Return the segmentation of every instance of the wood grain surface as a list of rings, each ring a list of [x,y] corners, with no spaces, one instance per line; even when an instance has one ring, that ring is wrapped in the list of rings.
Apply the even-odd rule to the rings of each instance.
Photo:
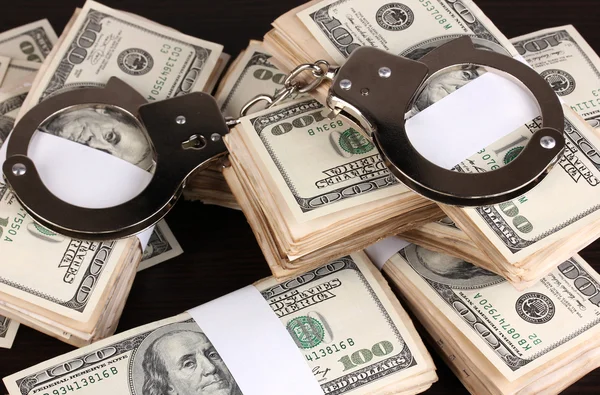
[[[249,226],[241,212],[195,203],[180,201],[166,219],[185,251],[183,255],[141,273],[136,278],[118,329],[119,332],[174,315],[247,285],[270,274],[268,268]],[[135,13],[193,36],[223,44],[226,52],[235,57],[248,43],[249,39],[261,39],[277,16],[302,3],[302,0],[119,0],[104,0],[103,4]],[[485,13],[508,38],[544,28],[572,23],[596,51],[600,51],[599,0],[475,0]],[[48,18],[59,35],[74,9],[83,5],[83,0],[1,0],[0,5],[0,32],[39,19]],[[72,347],[21,325],[12,350],[0,349],[0,378],[69,351]],[[443,362],[432,351],[438,371],[439,380],[426,394],[467,394],[466,390]],[[600,370],[595,370],[566,390],[564,394],[600,394]],[[600,271],[600,243],[593,243],[581,253],[596,269]],[[0,394],[7,392],[0,383]]]

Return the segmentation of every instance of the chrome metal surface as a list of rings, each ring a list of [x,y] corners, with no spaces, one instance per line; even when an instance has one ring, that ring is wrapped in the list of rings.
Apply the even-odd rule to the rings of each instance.
[[[466,206],[493,204],[508,200],[525,193],[542,180],[564,150],[564,117],[559,100],[544,79],[528,67],[511,58],[491,52],[476,49],[468,36],[448,42],[416,62],[369,47],[356,48],[342,68],[332,67],[325,61],[300,65],[286,78],[283,89],[273,96],[259,94],[241,109],[242,117],[257,103],[266,102],[269,108],[294,94],[313,91],[324,81],[331,79],[332,83],[327,102],[332,115],[342,114],[356,121],[372,138],[388,168],[398,179],[417,192],[438,202]],[[173,207],[191,173],[206,166],[216,158],[223,158],[222,165],[227,166],[223,136],[233,127],[239,124],[239,119],[223,118],[214,99],[204,93],[195,93],[149,104],[134,89],[113,77],[103,89],[89,88],[74,90],[48,98],[28,112],[15,127],[7,146],[7,158],[3,166],[4,176],[22,205],[36,220],[54,231],[76,238],[103,240],[126,237],[141,231],[156,223]],[[522,83],[536,98],[542,114],[542,129],[536,132],[520,155],[508,165],[488,173],[470,174],[455,172],[438,167],[419,154],[409,141],[405,128],[405,115],[429,77],[449,67],[462,64],[481,65],[512,76]],[[66,108],[82,105],[99,105],[114,106],[142,121],[159,160],[152,181],[140,195],[130,201],[111,208],[92,209],[73,206],[57,198],[44,185],[33,162],[26,156],[30,140],[42,122]]]
[[[221,137],[215,140],[214,135],[222,136],[229,131],[213,97],[203,93],[194,93],[147,105],[143,97],[125,83],[115,78],[111,78],[105,88],[83,88],[56,95],[45,100],[28,112],[16,125],[7,146],[7,158],[3,166],[4,176],[20,203],[36,221],[57,232],[74,238],[98,240],[123,238],[139,232],[157,223],[174,205],[181,193],[187,178],[193,171],[206,166],[214,158],[227,152]],[[127,113],[140,118],[153,144],[158,159],[155,173],[147,187],[135,198],[117,206],[100,209],[85,208],[72,205],[59,199],[48,190],[41,179],[34,163],[27,155],[30,140],[40,125],[55,114],[67,108],[88,105],[103,105],[115,107]]]
[[[391,69],[388,67],[384,67],[381,67],[378,72],[379,76],[383,78],[389,78],[391,75]]]
[[[350,90],[352,86],[352,81],[348,79],[344,79],[340,81],[339,86],[344,90]]]
[[[550,149],[554,148],[556,145],[556,141],[553,137],[547,136],[545,136],[540,139],[540,143],[543,148]]]
[[[558,160],[564,149],[564,115],[560,102],[551,87],[532,69],[513,58],[489,51],[476,49],[470,38],[465,36],[449,42],[430,52],[418,61],[407,59],[370,47],[361,47],[355,50],[339,70],[332,84],[327,101],[329,108],[354,120],[372,135],[375,144],[391,172],[402,182],[423,196],[442,203],[463,206],[477,206],[500,203],[522,195],[540,182]],[[439,167],[422,156],[411,143],[405,130],[405,114],[409,111],[416,96],[426,84],[429,78],[440,72],[456,65],[482,65],[489,71],[501,73],[517,80],[529,91],[538,103],[542,116],[542,129],[536,132],[520,155],[508,165],[486,173],[471,174],[452,171]],[[349,89],[348,81],[360,89]]]
[[[26,174],[27,169],[25,165],[21,163],[15,163],[12,167],[12,173],[16,176],[22,176]]]

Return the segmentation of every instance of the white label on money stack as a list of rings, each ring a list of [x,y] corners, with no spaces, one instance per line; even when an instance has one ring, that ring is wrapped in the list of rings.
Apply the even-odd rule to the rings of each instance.
[[[520,127],[525,123],[539,115],[538,108],[530,95],[515,83],[492,73],[487,73],[425,109],[406,122],[406,130],[411,142],[418,151],[430,161],[449,170],[461,161]]]
[[[400,250],[411,244],[411,243],[404,240],[396,236],[392,236],[382,240],[366,248],[365,251],[371,260],[380,271],[387,261]]]
[[[110,207],[130,200],[139,194],[149,182],[152,175],[136,166],[118,158],[66,139],[44,133],[35,133],[29,146],[28,155],[34,162],[42,180],[48,189],[59,198],[73,205],[94,208]],[[153,227],[137,235],[143,250],[146,246],[152,231]],[[0,150],[0,164],[4,163],[9,137]]]
[[[273,395],[281,393],[281,389],[285,388],[286,395],[322,395],[323,392],[294,341],[266,300],[254,286],[248,286],[225,296],[187,311],[204,332],[226,364],[244,395]]]

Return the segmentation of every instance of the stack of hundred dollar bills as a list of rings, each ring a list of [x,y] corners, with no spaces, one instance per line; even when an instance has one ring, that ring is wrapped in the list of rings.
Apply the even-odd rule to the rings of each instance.
[[[408,0],[401,4],[380,0],[372,1],[350,0],[324,0],[309,2],[290,11],[277,19],[264,39],[265,49],[274,56],[270,61],[288,72],[299,64],[324,59],[334,65],[342,65],[355,48],[365,45],[374,46],[416,60],[443,43],[462,35],[470,35],[476,46],[510,56],[523,56],[548,82],[564,101],[566,150],[557,167],[539,186],[517,199],[497,205],[474,208],[462,208],[439,205],[449,218],[410,230],[404,236],[415,243],[464,258],[506,278],[518,288],[522,289],[533,285],[562,262],[575,254],[600,236],[600,214],[598,180],[600,175],[599,138],[591,126],[599,126],[600,111],[594,104],[593,90],[587,87],[597,85],[600,77],[598,57],[573,27],[569,26],[541,31],[509,41],[471,0],[451,1],[436,0],[426,7],[419,0]],[[517,156],[533,133],[540,128],[540,118],[536,118],[457,165],[455,170],[465,172],[484,172],[497,169],[507,164]],[[411,116],[422,110],[486,72],[485,68],[471,66],[433,78],[416,100]],[[317,90],[316,97],[323,101],[329,87],[325,84]],[[268,133],[261,133],[262,139],[275,139]]]
[[[553,172],[550,179],[521,198],[500,205],[469,210],[450,208],[446,211],[457,223],[448,218],[421,226],[403,234],[403,238],[431,249],[459,257],[504,276],[520,290],[533,285],[544,275],[555,268],[557,262],[566,259],[586,246],[598,237],[597,189],[600,177],[600,157],[596,148],[600,145],[597,132],[600,127],[600,108],[596,106],[597,97],[589,87],[600,85],[600,58],[573,26],[561,26],[532,33],[510,40],[517,50],[537,72],[547,80],[561,98],[579,117],[568,111],[565,132],[567,148],[559,163],[560,168]],[[459,165],[465,171],[489,170],[492,163],[509,163],[522,150],[530,131],[524,128],[510,136]],[[582,117],[590,127],[582,122]]]
[[[260,364],[285,364],[288,357],[299,358],[307,364],[325,394],[414,394],[426,391],[437,378],[432,360],[407,314],[397,300],[382,276],[362,252],[336,260],[281,285],[272,277],[257,282],[255,286],[268,304],[298,348],[298,355],[282,355],[281,360],[263,361],[259,356],[237,355],[232,358]],[[4,381],[11,395],[76,391],[83,395],[125,394],[187,394],[194,393],[242,395],[243,391],[229,367],[234,362],[220,355],[210,339],[187,312],[180,315],[133,329],[6,377]],[[243,325],[235,326],[239,329],[223,328],[230,336],[246,336]],[[308,295],[319,303],[308,303]],[[244,363],[245,369],[252,369],[251,364]]]
[[[42,21],[0,34],[0,70],[2,74],[0,93],[0,143],[6,139],[19,113],[23,113],[50,95],[79,86],[101,86],[112,76],[117,76],[142,93],[158,100],[189,91],[212,90],[227,59],[220,45],[187,36],[144,19],[89,1],[82,10],[77,10],[58,40],[47,21]],[[30,218],[7,187],[0,182],[0,243],[3,259],[0,263],[0,314],[4,315],[0,322],[0,345],[10,348],[18,321],[71,344],[80,346],[111,335],[115,330],[140,261],[145,258],[139,268],[146,268],[180,253],[181,249],[163,221],[153,234],[147,249],[143,254],[137,237],[116,241],[91,242],[64,237],[40,226]],[[133,141],[141,135],[135,133],[99,138],[93,127],[105,121],[107,114],[86,110],[74,111],[63,127],[49,125],[41,130],[115,155],[149,171],[153,171],[153,160],[147,147]],[[96,38],[96,44],[111,45],[111,51],[103,51],[103,46],[96,46],[94,52],[81,47],[77,63],[68,55],[83,36]],[[151,76],[145,75],[143,68],[149,66],[149,62],[164,62],[166,84],[156,88]],[[136,54],[129,51],[132,46],[138,48]],[[105,57],[106,63],[98,61]]]
[[[258,242],[274,275],[279,278],[287,278],[367,246],[382,238],[440,218],[443,214],[435,204],[411,192],[396,181],[386,168],[372,143],[363,137],[358,126],[343,118],[327,119],[328,110],[312,97],[292,97],[277,106],[256,112],[257,108],[252,108],[252,113],[240,119],[240,123],[224,138],[229,150],[229,164],[222,170],[225,180],[252,227]],[[225,116],[238,117],[244,104],[259,93],[272,95],[282,89],[285,75],[271,63],[271,55],[258,43],[252,43],[236,61],[223,81],[216,95]],[[191,180],[189,196],[202,194],[202,182]]]
[[[241,117],[242,110],[252,99],[261,94],[273,96],[282,88],[286,75],[274,67],[269,61],[271,55],[267,54],[260,41],[251,40],[247,49],[243,50],[231,64],[223,76],[214,96],[224,117],[231,119],[237,119]],[[222,160],[214,163],[209,167],[193,174],[183,192],[185,199],[190,200],[199,200],[206,204],[212,204],[240,210],[239,205],[224,177],[222,172],[224,168],[228,166],[227,160]],[[265,108],[266,103],[262,102],[249,108],[248,114]],[[289,99],[295,99],[299,95],[293,95]]]
[[[260,111],[266,103],[259,103],[250,108],[249,115],[240,118],[242,108],[253,98],[261,94],[273,96],[282,89],[286,76],[270,62],[271,57],[260,42],[252,41],[231,65],[214,95],[224,116],[240,119],[240,124],[224,139],[230,150],[228,163],[218,162],[213,167],[196,173],[188,183],[184,192],[186,198],[227,207],[241,208],[249,221],[274,276],[285,279],[331,260],[365,247],[384,237],[441,217],[442,213],[436,205],[412,193],[398,183],[385,168],[372,143],[363,138],[356,126],[344,119],[327,120],[327,109],[310,97],[294,95],[273,108]]]
[[[502,277],[462,260],[415,245],[409,245],[390,258],[383,266],[383,270],[416,317],[428,333],[428,338],[471,394],[557,394],[592,370],[600,366],[600,318],[600,276],[587,262],[577,255],[565,261],[526,291],[518,291]]]
[[[187,198],[243,210],[274,276],[255,284],[293,339],[324,393],[378,394],[423,392],[437,379],[433,363],[405,311],[364,254],[355,252],[391,234],[399,234],[413,242],[385,263],[383,270],[434,341],[436,347],[470,392],[477,394],[555,394],[600,364],[596,315],[600,276],[576,253],[600,235],[594,191],[600,171],[595,128],[600,126],[600,111],[591,108],[589,91],[583,87],[600,82],[600,59],[572,26],[549,29],[508,40],[471,0],[432,0],[438,18],[423,16],[423,1],[311,1],[278,18],[262,43],[254,40],[234,61],[214,94],[224,116],[238,118],[246,102],[260,94],[274,95],[281,90],[287,73],[299,64],[323,59],[340,66],[357,45],[374,45],[415,60],[457,35],[470,35],[478,46],[512,56],[520,55],[549,82],[564,102],[567,151],[550,177],[524,197],[495,206],[466,209],[436,205],[399,184],[386,169],[371,142],[362,135],[359,127],[343,118],[327,119],[328,111],[321,103],[329,87],[324,83],[313,96],[293,96],[271,108],[256,104],[225,139],[231,155],[192,177],[184,193]],[[92,394],[183,393],[201,376],[220,393],[240,395],[242,391],[224,360],[188,313],[137,328],[101,341],[115,330],[137,268],[149,267],[182,251],[164,221],[158,225],[143,255],[137,238],[97,243],[65,238],[33,223],[4,184],[0,184],[0,242],[9,258],[0,265],[0,346],[10,347],[19,321],[76,346],[97,343],[4,378],[11,395],[76,391]],[[115,75],[154,101],[193,91],[212,91],[227,59],[220,45],[190,37],[145,19],[89,1],[75,14],[59,39],[45,20],[0,34],[0,145],[21,114],[52,94],[79,86],[100,86]],[[541,121],[537,118],[456,166],[459,172],[491,171],[514,160]],[[155,167],[147,145],[128,142],[127,136],[100,141],[64,126],[42,130],[112,154],[152,173]],[[470,67],[431,82],[415,103],[413,115],[486,72],[484,68]],[[83,47],[81,61],[74,65],[67,55],[83,36],[95,38],[93,51]],[[163,69],[161,84],[145,71],[153,65]],[[79,117],[90,125],[100,116],[82,110]],[[174,371],[193,367],[187,379]],[[319,304],[303,303],[307,296],[319,298]],[[51,270],[40,270],[40,259],[50,263]],[[375,26],[381,27],[381,35],[368,36]],[[116,41],[112,28],[122,33]]]

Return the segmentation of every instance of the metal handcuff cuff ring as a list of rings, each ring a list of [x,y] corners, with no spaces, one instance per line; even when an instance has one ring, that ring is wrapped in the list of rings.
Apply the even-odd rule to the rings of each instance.
[[[406,59],[371,47],[362,47],[354,51],[341,68],[323,70],[324,61],[299,66],[286,80],[285,88],[275,98],[259,95],[242,110],[243,114],[254,103],[264,100],[274,104],[293,93],[313,90],[325,79],[333,80],[327,101],[334,114],[342,114],[356,121],[369,133],[390,171],[402,182],[423,196],[442,203],[466,206],[475,206],[499,203],[521,195],[541,181],[557,161],[564,149],[564,116],[560,102],[551,87],[533,69],[510,57],[475,48],[469,36],[449,41],[417,61]],[[122,238],[138,233],[153,225],[166,215],[180,196],[188,177],[195,171],[205,167],[214,159],[228,152],[222,138],[237,121],[223,119],[215,100],[209,95],[198,92],[148,104],[140,94],[117,78],[111,78],[104,88],[83,88],[55,95],[43,101],[25,114],[15,127],[7,144],[7,158],[3,165],[5,180],[27,212],[39,223],[59,233],[76,238],[98,240]],[[426,160],[411,144],[405,131],[405,115],[414,100],[432,76],[451,67],[462,65],[484,66],[513,77],[529,90],[538,102],[542,117],[542,128],[533,134],[525,148],[515,160],[500,169],[480,174],[461,173],[444,169]],[[61,112],[91,105],[113,107],[131,115],[141,121],[156,153],[156,170],[148,186],[132,200],[113,207],[97,209],[74,206],[53,195],[43,183],[32,160],[27,155],[29,143],[39,126]],[[309,69],[318,80],[302,87],[292,78]]]

